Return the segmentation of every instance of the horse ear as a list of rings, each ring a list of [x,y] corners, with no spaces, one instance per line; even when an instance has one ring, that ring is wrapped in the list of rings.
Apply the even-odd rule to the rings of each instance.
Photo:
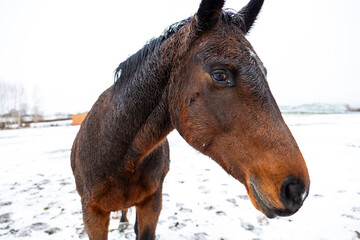
[[[216,24],[222,11],[222,7],[223,7],[225,1],[223,0],[202,0],[199,7],[196,17],[198,30],[203,31],[209,30],[212,27]]]
[[[264,0],[250,0],[250,2],[238,12],[242,19],[244,24],[243,29],[244,32],[247,33],[249,32],[259,13],[263,4]]]

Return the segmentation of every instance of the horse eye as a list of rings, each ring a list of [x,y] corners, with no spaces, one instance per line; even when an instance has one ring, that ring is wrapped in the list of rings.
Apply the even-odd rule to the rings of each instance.
[[[219,71],[216,71],[211,75],[212,79],[216,82],[222,83],[226,83],[228,79],[228,77],[225,71],[221,70],[217,70]]]

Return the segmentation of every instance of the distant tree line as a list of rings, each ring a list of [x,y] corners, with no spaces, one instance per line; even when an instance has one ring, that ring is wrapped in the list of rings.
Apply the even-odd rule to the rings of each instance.
[[[35,88],[32,95],[33,101],[32,105],[32,109],[30,111],[27,97],[24,86],[19,83],[10,83],[2,80],[0,83],[0,128],[6,128],[7,125],[18,124],[19,127],[22,127],[23,120],[24,118],[31,119],[35,122],[39,121],[42,117],[39,109],[40,99],[38,95],[38,90]]]

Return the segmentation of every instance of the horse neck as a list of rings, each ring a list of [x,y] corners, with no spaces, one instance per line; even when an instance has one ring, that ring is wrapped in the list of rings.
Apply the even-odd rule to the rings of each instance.
[[[115,94],[114,109],[119,109],[117,117],[118,121],[122,126],[126,126],[127,129],[121,129],[122,132],[125,131],[127,136],[130,140],[124,154],[125,167],[128,171],[133,172],[139,167],[143,159],[154,149],[165,140],[167,134],[173,129],[168,110],[168,87],[169,79],[175,54],[167,52],[170,48],[164,46],[156,53],[146,58],[139,66],[136,72],[122,87],[120,92]]]

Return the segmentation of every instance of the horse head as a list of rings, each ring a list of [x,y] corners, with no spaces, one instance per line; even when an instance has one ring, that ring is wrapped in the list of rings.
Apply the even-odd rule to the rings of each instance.
[[[278,106],[270,90],[267,80],[267,70],[246,37],[254,22],[263,4],[262,0],[252,0],[243,8],[239,12],[223,11],[224,0],[203,0],[197,12],[184,29],[188,33],[179,40],[187,46],[180,46],[183,50],[183,54],[178,57],[176,70],[172,70],[170,78],[172,86],[169,92],[170,114],[174,126],[188,143],[196,149],[213,159],[232,176],[244,184],[253,205],[270,218],[277,216],[287,216],[296,212],[301,206],[308,194],[310,182],[307,167],[297,144],[283,119]]]

